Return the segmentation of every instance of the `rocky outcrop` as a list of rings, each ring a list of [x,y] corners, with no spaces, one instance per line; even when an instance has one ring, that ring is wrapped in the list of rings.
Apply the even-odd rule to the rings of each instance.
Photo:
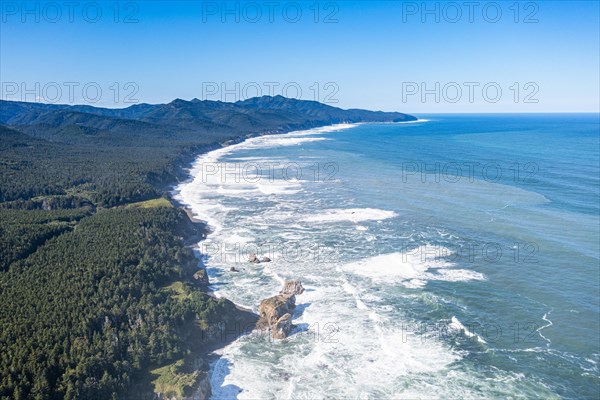
[[[286,338],[289,334],[292,328],[291,317],[291,313],[287,313],[280,318],[279,318],[275,324],[271,329],[272,333],[272,337],[275,339],[282,339]]]
[[[200,269],[192,277],[194,282],[199,285],[205,287],[210,285],[209,278],[207,273],[205,269]]]
[[[207,400],[211,398],[212,392],[211,386],[209,378],[208,373],[202,374],[197,382],[197,387],[192,397],[189,398],[189,400]],[[181,400],[188,400],[188,398],[185,398]]]
[[[260,304],[259,309],[259,318],[270,326],[275,324],[277,320],[287,313],[292,312],[295,307],[295,296],[290,296],[278,295],[263,300]]]
[[[280,294],[263,300],[260,304],[259,309],[259,320],[257,327],[264,330],[270,330],[271,336],[275,339],[282,339],[287,337],[293,327],[291,320],[292,314],[296,304],[296,295],[302,294],[304,290],[300,281],[295,280],[285,282]]]
[[[248,262],[257,264],[259,263],[263,263],[270,262],[272,261],[269,257],[265,256],[264,256],[261,258],[259,258],[256,254],[252,253],[248,258]]]
[[[280,293],[282,295],[299,295],[303,293],[304,289],[300,281],[298,280],[290,280],[284,282],[284,285]]]

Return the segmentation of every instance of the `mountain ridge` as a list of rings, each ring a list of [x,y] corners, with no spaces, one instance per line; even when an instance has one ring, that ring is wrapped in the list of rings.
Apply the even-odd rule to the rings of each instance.
[[[310,125],[343,122],[398,122],[416,120],[413,116],[397,112],[372,111],[359,109],[350,109],[346,110],[314,101],[292,99],[281,96],[262,96],[230,103],[218,101],[193,99],[191,101],[176,99],[168,103],[160,104],[141,103],[118,109],[114,109],[82,105],[50,104],[0,100],[0,124],[11,125],[34,125],[42,120],[47,121],[56,118],[58,112],[82,113],[90,115],[89,119],[98,122],[98,119],[91,116],[138,121],[159,125],[168,125],[200,131],[208,129],[229,129],[242,130],[249,129],[251,134],[261,130],[261,123],[268,130],[277,129],[284,130],[290,125]],[[79,124],[87,126],[87,122],[80,119]],[[53,126],[60,125],[57,121]]]

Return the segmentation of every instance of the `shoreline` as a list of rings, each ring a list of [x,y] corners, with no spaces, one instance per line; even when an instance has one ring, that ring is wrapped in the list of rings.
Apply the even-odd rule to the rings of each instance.
[[[168,199],[176,208],[182,210],[187,218],[187,224],[192,227],[192,235],[183,238],[185,245],[192,249],[197,262],[196,270],[206,269],[200,256],[201,244],[213,231],[207,222],[195,216],[190,204],[184,202],[179,195],[178,187],[184,184],[192,182],[194,178],[191,171],[199,158],[211,152],[245,142],[249,139],[270,135],[283,135],[295,132],[301,132],[302,130],[295,129],[290,131],[278,132],[268,132],[257,135],[243,135],[235,139],[212,146],[208,146],[192,155],[188,155],[187,160],[181,160],[186,166],[180,165],[183,179],[167,186]],[[215,299],[230,302],[235,308],[240,319],[244,320],[244,329],[240,329],[235,336],[226,336],[205,346],[189,356],[201,377],[198,381],[194,394],[191,398],[207,399],[212,396],[211,373],[212,366],[222,357],[223,350],[241,337],[250,334],[256,330],[256,324],[259,316],[255,311],[239,305],[225,297],[220,297],[210,288],[210,284],[203,288],[197,287],[190,275],[184,279],[191,283],[200,291]],[[328,127],[333,125],[327,125],[304,129],[305,130]]]
[[[195,178],[193,171],[200,159],[212,152],[220,151],[246,142],[250,140],[272,135],[286,135],[290,134],[309,135],[315,130],[319,133],[330,131],[344,130],[369,123],[378,124],[387,122],[359,122],[357,123],[340,123],[295,129],[287,131],[267,132],[260,134],[242,135],[235,139],[228,140],[217,145],[207,146],[192,155],[188,155],[185,165],[180,165],[180,180],[168,186],[167,191],[171,203],[186,214],[188,222],[193,225],[197,234],[184,239],[187,246],[193,249],[197,264],[197,270],[204,270],[207,276],[206,268],[201,257],[201,242],[214,232],[214,227],[209,226],[209,221],[195,215],[191,204],[187,203],[181,196],[180,186],[193,182]],[[195,360],[194,364],[202,367],[198,370],[206,378],[199,382],[198,393],[212,393],[211,374],[214,365],[222,357],[224,349],[242,337],[261,330],[256,324],[259,318],[258,313],[253,309],[237,304],[226,297],[217,295],[210,284],[200,288],[190,275],[187,280],[196,286],[196,290],[200,290],[214,299],[231,303],[237,311],[237,316],[244,321],[244,329],[240,329],[235,335],[225,337],[211,343],[191,356]],[[404,123],[427,122],[427,120],[418,120],[398,123]]]
[[[194,226],[196,233],[184,239],[185,245],[196,250],[200,250],[200,244],[212,231],[206,221],[201,220],[194,216],[193,212],[189,206],[176,199],[171,197],[170,200],[174,205],[177,208],[183,211],[186,215],[189,221],[188,222]],[[215,299],[224,299],[232,302],[239,311],[252,313],[255,314],[253,310],[239,305],[224,297],[215,296],[213,289],[212,291],[208,286],[202,291]],[[202,261],[195,253],[194,257],[198,260],[198,264],[202,264]]]
[[[180,195],[179,186],[193,181],[192,171],[198,159],[208,153],[246,142],[249,139],[272,135],[282,135],[341,125],[341,129],[357,126],[363,123],[343,123],[318,126],[302,129],[295,129],[283,132],[269,132],[257,135],[247,135],[221,143],[220,146],[211,146],[196,153],[188,163],[186,167],[182,167],[185,178],[180,181],[168,186],[169,201],[177,208],[183,211],[187,215],[188,223],[193,226],[196,233],[190,237],[184,238],[184,243],[194,250],[194,255],[198,262],[198,270],[206,269],[200,257],[200,243],[208,237],[213,231],[207,222],[195,216],[190,204],[184,202]],[[258,320],[258,315],[255,311],[239,305],[225,297],[218,297],[208,284],[205,288],[198,289],[215,299],[231,302],[245,321],[245,328],[240,330],[236,336],[212,343],[205,348],[197,352],[193,357],[195,364],[204,366],[199,371],[206,374],[206,378],[199,381],[196,393],[204,395],[208,393],[212,393],[212,389],[210,373],[213,365],[222,355],[223,350],[241,337],[256,331],[255,324]],[[188,281],[193,282],[192,277],[187,277]],[[253,329],[245,329],[251,326]]]
[[[178,197],[179,193],[176,188],[193,180],[191,172],[198,158],[211,152],[227,148],[239,144],[243,143],[250,139],[273,135],[284,135],[303,132],[315,129],[319,129],[338,126],[342,129],[348,128],[365,124],[369,124],[372,122],[357,122],[355,123],[339,123],[326,125],[322,125],[309,128],[294,129],[289,131],[268,131],[262,134],[250,134],[218,144],[220,145],[209,146],[199,151],[192,156],[192,160],[187,162],[188,165],[183,168],[184,179],[175,183],[167,185],[167,189],[170,201],[178,208],[182,209],[186,214],[192,223],[204,225],[207,237],[212,231],[207,221],[200,219],[194,215],[190,205],[184,202]],[[405,121],[408,122],[425,122],[426,120]],[[404,122],[388,122],[391,123],[406,123]],[[374,122],[377,123],[387,123],[385,122]]]

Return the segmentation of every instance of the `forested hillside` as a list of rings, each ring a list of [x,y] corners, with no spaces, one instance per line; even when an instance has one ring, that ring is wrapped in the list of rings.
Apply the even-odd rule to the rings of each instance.
[[[184,279],[195,263],[192,253],[174,233],[184,217],[179,210],[168,206],[154,209],[133,208],[101,211],[79,223],[76,228],[49,240],[29,257],[12,263],[0,279],[0,319],[2,326],[0,333],[0,353],[2,368],[0,394],[3,398],[106,399],[126,388],[144,368],[186,356],[194,347],[190,339],[198,314],[208,324],[232,317],[230,302],[213,300],[199,291],[193,296],[180,299],[166,286],[171,282]]]

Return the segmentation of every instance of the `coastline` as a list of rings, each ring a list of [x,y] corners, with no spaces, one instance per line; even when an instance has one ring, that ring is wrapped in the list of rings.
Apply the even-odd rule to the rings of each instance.
[[[289,131],[269,132],[257,135],[247,135],[212,146],[203,149],[190,158],[186,166],[182,168],[185,178],[169,186],[168,195],[169,201],[177,208],[184,212],[195,233],[190,236],[184,238],[185,245],[194,250],[194,255],[198,263],[198,270],[205,269],[199,256],[200,252],[200,243],[208,237],[212,232],[208,222],[196,216],[190,204],[186,203],[180,196],[179,187],[194,180],[192,171],[199,158],[211,152],[227,148],[234,145],[243,143],[250,139],[271,135],[282,135],[291,134],[296,132],[300,133],[314,129],[338,127],[342,129],[360,125],[365,123],[339,123],[306,128],[294,129]],[[237,304],[223,296],[217,296],[208,283],[206,287],[195,289],[200,290],[213,298],[233,304],[239,315],[244,322],[244,329],[239,329],[236,335],[226,336],[221,335],[221,340],[212,343],[191,355],[193,359],[192,364],[196,366],[202,377],[198,383],[198,387],[192,399],[210,398],[212,391],[210,380],[210,366],[221,357],[222,350],[240,338],[255,331],[259,316],[252,310]],[[187,281],[193,282],[192,276],[188,276]],[[183,397],[182,400],[188,399],[188,397]]]
[[[252,333],[256,328],[256,324],[259,316],[252,310],[237,304],[226,298],[216,296],[209,284],[202,288],[195,287],[195,290],[201,291],[214,299],[230,303],[235,307],[237,315],[242,322],[243,329],[237,329],[236,335],[220,335],[220,339],[206,344],[189,356],[189,362],[199,375],[194,393],[191,397],[181,397],[180,400],[195,399],[210,399],[212,392],[210,375],[211,367],[221,356],[222,350],[242,336]],[[249,139],[270,135],[281,134],[281,135],[303,131],[296,129],[288,131],[272,132],[256,135],[247,135],[212,146],[208,146],[192,155],[188,155],[186,160],[180,161],[187,166],[180,165],[182,174],[184,178],[168,186],[168,199],[175,207],[184,212],[187,218],[188,234],[182,238],[186,246],[192,249],[197,262],[197,270],[204,269],[200,256],[200,244],[212,231],[207,221],[198,218],[194,213],[190,204],[186,203],[179,195],[178,187],[194,180],[192,173],[194,166],[199,158],[211,152],[245,142]],[[324,128],[332,125],[316,126],[308,129]],[[189,275],[186,280],[194,285],[193,278]],[[164,396],[159,393],[154,394],[161,400]]]
[[[201,157],[206,157],[209,153],[224,150],[230,147],[244,143],[251,139],[257,139],[265,136],[294,134],[303,135],[309,135],[316,132],[343,130],[370,123],[368,122],[360,122],[356,123],[339,123],[310,127],[297,128],[286,131],[266,132],[262,134],[256,134],[242,135],[235,139],[225,141],[218,145],[208,146],[197,152],[193,155],[189,154],[184,166],[182,160],[180,180],[168,187],[168,197],[173,205],[184,212],[187,217],[188,223],[192,225],[195,234],[184,238],[186,246],[193,249],[197,262],[197,270],[206,270],[200,255],[201,242],[214,232],[207,220],[203,219],[195,214],[191,205],[182,198],[180,187],[194,180],[193,171]],[[208,384],[205,378],[201,383],[201,393],[211,393],[210,382],[211,365],[221,357],[221,351],[241,337],[251,333],[258,329],[255,325],[258,320],[259,316],[255,311],[245,306],[240,305],[222,296],[217,295],[209,283],[199,288],[190,275],[187,280],[196,286],[196,290],[200,290],[214,299],[231,303],[235,308],[237,313],[244,322],[244,329],[238,329],[236,334],[211,343],[193,355],[193,365],[202,367],[198,371],[208,378]],[[413,121],[395,122],[388,123],[405,123],[426,122],[427,120],[417,120]],[[193,396],[194,399],[203,397]]]
[[[238,372],[247,370],[243,367],[245,360],[239,360],[229,355],[236,354],[228,349],[236,349],[238,344],[243,345],[249,344],[253,346],[253,336],[247,337],[236,344],[235,342],[239,336],[225,342],[216,343],[209,348],[205,348],[202,352],[194,352],[193,355],[197,360],[201,360],[204,362],[198,362],[202,369],[197,370],[202,373],[203,381],[203,385],[209,385],[210,391],[214,391],[215,398],[220,398],[221,395],[229,390],[228,386],[233,382],[234,386],[243,387],[251,391],[251,387],[246,388],[243,382],[249,382],[249,387],[252,381],[245,381],[249,378]],[[202,228],[206,235],[211,233],[208,223],[201,218],[203,216],[211,217],[211,210],[205,214],[202,201],[197,204],[195,196],[190,196],[186,194],[185,198],[189,200],[191,204],[187,204],[183,198],[174,194],[181,195],[180,189],[186,184],[182,179],[181,183],[175,184],[171,193],[173,196],[172,202],[186,214],[188,220],[193,223]],[[448,315],[444,315],[440,317],[440,321],[447,322],[451,328],[467,340],[476,343],[477,346],[487,346],[485,335],[477,332],[475,329],[470,328],[468,315],[453,312]],[[204,156],[213,150],[199,152],[191,162],[186,181],[196,178],[196,184],[193,185],[195,192],[201,196],[204,193],[211,193],[208,187],[204,188],[199,179],[200,163],[204,162],[219,161],[225,162],[230,160],[227,156],[220,160],[216,157],[220,156],[219,152],[206,156]],[[246,291],[253,290],[251,286],[243,289],[237,289],[227,296],[236,297],[240,290]],[[230,142],[214,148],[214,150],[224,149],[234,144]],[[545,310],[542,319],[545,322],[551,311]],[[200,247],[205,236],[192,244]],[[232,370],[228,371],[224,365],[230,366],[235,365],[237,371]],[[194,215],[193,206],[200,212],[199,216]],[[235,162],[235,158],[238,154],[233,153],[231,162]],[[228,221],[217,217],[215,221],[219,222]],[[227,274],[227,268],[217,269]],[[221,287],[214,285],[214,289],[218,292]],[[237,225],[226,224],[228,229]],[[229,154],[229,150],[225,150],[222,154]],[[247,146],[242,146],[240,150],[244,151]],[[235,143],[241,143],[246,140],[241,140]],[[225,292],[233,287],[229,286],[229,289],[224,289]],[[228,376],[226,381],[221,378]],[[251,143],[248,147],[255,147]],[[257,302],[247,303],[253,305]],[[240,307],[238,309],[249,311]],[[183,400],[188,398],[176,398]],[[190,176],[190,174],[195,174],[195,176]],[[425,121],[415,121],[418,122],[427,122]],[[220,235],[216,232],[215,236]],[[203,397],[193,397],[196,398],[205,398]],[[553,321],[555,317],[551,317]],[[465,328],[466,325],[469,329]],[[293,133],[293,131],[287,133]]]
[[[196,229],[197,233],[184,239],[188,247],[198,250],[200,249],[200,242],[204,240],[212,232],[206,221],[204,221],[194,216],[193,212],[189,206],[177,199],[171,197],[170,200],[175,206],[177,208],[181,210],[186,214],[189,221]],[[254,311],[246,307],[241,306],[226,298],[216,296],[209,286],[203,291],[207,294],[216,299],[224,299],[232,302],[240,312],[254,313]],[[202,261],[196,255],[196,259],[200,262]]]
[[[182,167],[181,175],[183,180],[167,185],[167,190],[170,201],[178,208],[185,212],[190,222],[199,228],[203,230],[203,235],[194,247],[198,247],[199,242],[207,237],[212,231],[207,221],[199,218],[194,213],[190,205],[184,202],[179,195],[178,187],[189,182],[193,181],[192,171],[198,159],[214,151],[225,149],[232,146],[244,143],[248,140],[271,135],[284,135],[309,131],[315,129],[320,129],[336,127],[343,129],[370,123],[372,122],[358,122],[354,123],[339,123],[302,128],[297,128],[287,131],[268,131],[261,134],[253,134],[243,135],[237,138],[223,142],[218,145],[208,146],[197,152],[193,155],[190,155],[186,161],[180,161],[188,165]],[[416,120],[415,121],[389,122],[391,123],[424,122],[428,120]],[[192,158],[190,162],[189,158]]]

